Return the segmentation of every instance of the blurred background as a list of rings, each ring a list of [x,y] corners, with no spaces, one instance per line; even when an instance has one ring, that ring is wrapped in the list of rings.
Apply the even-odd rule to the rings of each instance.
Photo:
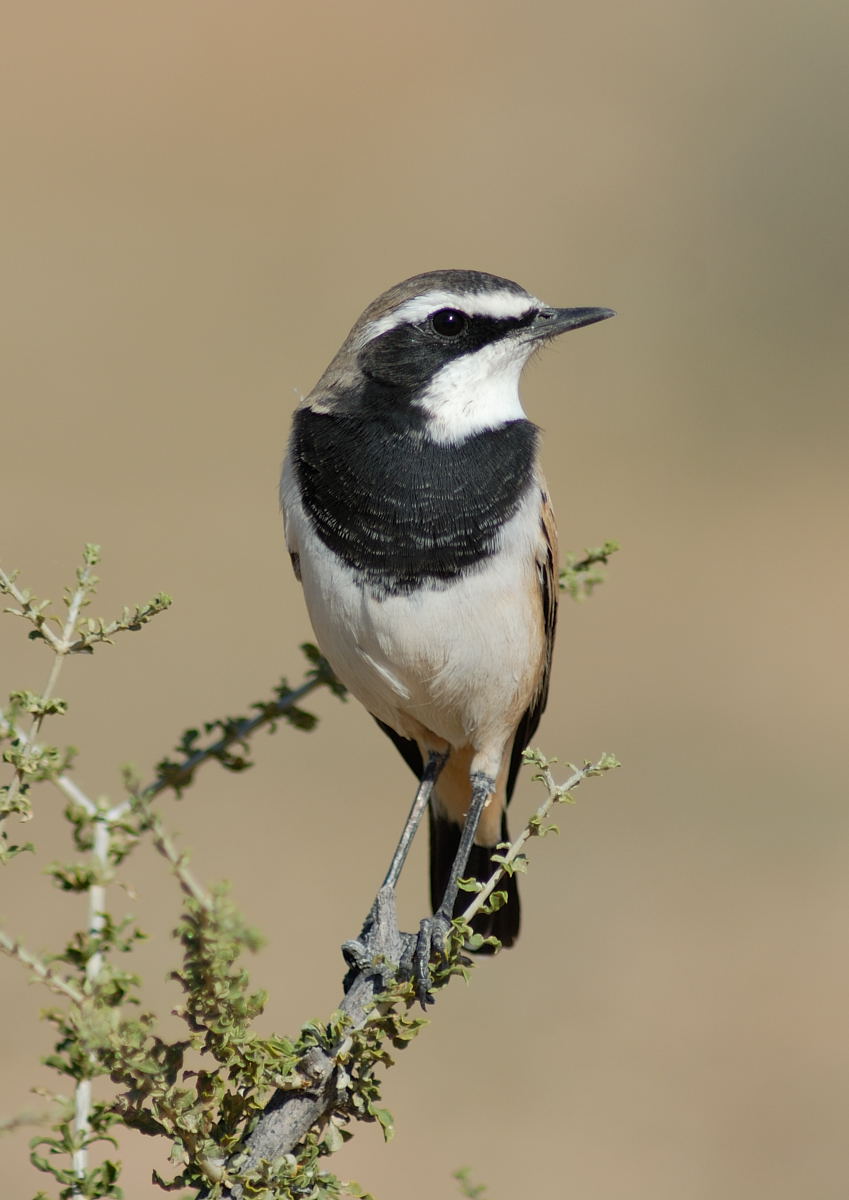
[[[4,6],[0,59],[3,161],[1,558],[41,595],[60,595],[87,540],[104,545],[99,613],[168,590],[176,604],[146,632],[67,665],[59,690],[72,712],[46,732],[82,747],[76,777],[93,794],[120,794],[119,765],[132,760],[145,778],[187,725],[244,710],[284,673],[299,680],[308,621],[283,548],[275,491],[292,409],[318,377],[362,308],[382,289],[421,269],[468,266],[512,277],[555,305],[611,305],[619,318],[560,340],[525,375],[526,409],[545,431],[546,461],[565,549],[620,540],[608,582],[587,605],[563,604],[551,699],[538,744],[564,761],[615,751],[624,769],[587,785],[559,820],[562,836],[534,845],[521,943],[439,998],[431,1026],[404,1055],[384,1088],[399,1131],[387,1148],[375,1126],[359,1130],[334,1167],[386,1200],[457,1196],[450,1172],[467,1164],[492,1200],[541,1195],[614,1200],[846,1196],[849,1067],[845,760],[847,327],[849,312],[847,6],[830,0],[651,1],[602,5],[498,2],[233,5],[216,0],[122,6],[82,1],[71,6]],[[413,778],[358,705],[320,695],[318,731],[259,738],[256,769],[239,778],[208,768],[195,790],[163,809],[203,879],[224,878],[268,945],[249,966],[271,997],[259,1027],[289,1033],[337,1003],[342,967],[337,945],[359,929],[407,808]],[[78,914],[41,874],[50,858],[70,857],[58,794],[46,793],[26,830],[41,854],[17,859],[2,875],[0,921],[36,949],[54,949]],[[27,1088],[55,1082],[36,1062],[52,1045],[38,1014],[49,998],[2,961],[2,1116],[40,1106]],[[168,1014],[177,887],[147,850],[126,868],[135,896],[114,889],[110,902],[153,934],[142,955],[149,1005]],[[43,687],[49,656],[10,618],[0,622],[2,689]],[[126,1195],[147,1198],[166,1149],[136,1137],[126,1142]],[[26,1196],[47,1183],[26,1164],[25,1129],[4,1152],[5,1195]],[[427,902],[423,845],[403,880],[403,920],[416,921]],[[525,779],[513,825],[542,797]]]

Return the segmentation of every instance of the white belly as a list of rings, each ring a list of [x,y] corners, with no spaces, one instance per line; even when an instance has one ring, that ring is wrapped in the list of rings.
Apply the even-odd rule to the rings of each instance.
[[[372,714],[404,736],[420,740],[425,729],[454,747],[483,747],[509,738],[532,696],[540,674],[543,644],[536,556],[539,543],[539,496],[533,488],[527,500],[503,530],[500,551],[483,565],[449,586],[379,599],[355,582],[353,572],[332,555],[314,534],[296,497],[286,495],[287,540],[298,554],[306,602],[319,645],[340,679]]]

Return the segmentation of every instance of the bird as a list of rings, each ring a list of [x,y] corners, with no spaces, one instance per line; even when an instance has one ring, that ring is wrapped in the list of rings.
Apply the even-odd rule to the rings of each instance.
[[[426,940],[415,952],[427,997],[428,961],[443,945],[448,924],[471,899],[460,891],[461,877],[485,882],[494,870],[490,855],[508,839],[506,812],[525,749],[534,735],[547,700],[557,613],[558,577],[557,534],[549,493],[540,464],[540,431],[524,413],[519,391],[520,374],[533,353],[560,334],[616,315],[609,308],[552,308],[510,279],[475,270],[447,269],[420,273],[386,290],[365,309],[317,383],[295,410],[280,486],[286,543],[319,647],[340,681],[368,710],[420,782],[384,885],[394,889],[422,812],[429,811],[431,919],[422,922]],[[488,945],[512,946],[519,932],[520,906],[515,875],[499,883],[507,902],[475,918],[471,927]]]

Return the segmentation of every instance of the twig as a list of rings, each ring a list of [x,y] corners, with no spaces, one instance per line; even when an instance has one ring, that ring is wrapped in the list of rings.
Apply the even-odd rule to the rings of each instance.
[[[354,1036],[374,1018],[374,1003],[386,987],[385,967],[377,966],[359,971],[337,1008],[347,1019],[345,1035],[328,1051],[313,1048],[299,1066],[306,1083],[300,1088],[280,1090],[274,1093],[241,1152],[230,1162],[240,1176],[245,1176],[265,1161],[272,1163],[291,1151],[313,1130],[320,1129],[345,1099],[346,1077],[343,1063],[353,1044]],[[385,887],[377,896],[374,909],[374,928],[376,939],[389,946],[396,945],[399,960],[402,946],[396,918],[394,891]],[[221,1192],[221,1200],[241,1200],[245,1194],[242,1183],[236,1182]]]
[[[4,931],[0,929],[0,951],[29,968],[40,982],[44,983],[49,989],[78,1004],[84,1000],[83,993],[35,954],[27,949],[19,942],[12,938]]]
[[[153,843],[158,852],[168,861],[182,889],[207,911],[211,911],[213,907],[213,899],[188,869],[186,855],[179,852],[157,814],[149,810],[145,815],[145,821],[152,834]]]
[[[503,853],[493,856],[493,863],[498,865],[487,882],[475,896],[462,915],[463,921],[470,922],[496,890],[511,866],[515,864],[527,842],[532,838],[546,832],[542,823],[547,818],[555,804],[571,800],[571,793],[586,779],[619,765],[611,755],[605,755],[596,763],[587,762],[581,767],[573,767],[573,772],[563,784],[557,784],[550,769],[550,761],[544,758],[539,751],[525,751],[526,761],[537,764],[538,770],[534,777],[543,783],[548,793],[547,797],[529,820],[522,831]]]
[[[302,1063],[302,1072],[309,1081],[303,1088],[275,1091],[245,1144],[245,1149],[231,1160],[230,1168],[242,1177],[266,1162],[273,1163],[292,1151],[311,1131],[320,1130],[344,1100],[344,1060],[353,1043],[355,1034],[366,1027],[375,1015],[374,1001],[385,991],[386,978],[380,966],[359,971],[338,1007],[349,1019],[345,1036],[329,1051],[312,1051],[309,1062]],[[527,757],[540,768],[535,778],[541,779],[549,794],[498,863],[513,864],[528,839],[543,832],[542,822],[555,803],[568,799],[572,790],[588,777],[600,774],[618,764],[612,756],[604,756],[596,763],[573,768],[573,773],[564,784],[558,785],[551,774],[549,761],[535,751]],[[395,913],[394,892],[387,887],[378,894],[374,911],[379,943],[382,936],[397,941],[400,956],[400,940]],[[483,905],[505,873],[505,865],[497,865],[492,877],[462,915],[468,921]],[[241,1200],[246,1194],[242,1183],[235,1182],[221,1192],[222,1200]]]
[[[77,584],[68,601],[68,612],[59,636],[55,635],[43,619],[36,619],[34,623],[41,634],[46,638],[55,653],[46,685],[40,697],[40,710],[35,714],[26,738],[27,743],[31,745],[36,742],[44,718],[46,703],[51,700],[65,657],[70,651],[73,644],[79,615],[91,586],[93,567],[97,560],[87,554],[83,567],[77,571]],[[0,569],[0,588],[12,596],[21,605],[25,616],[30,598],[18,588],[13,579]],[[15,771],[6,800],[7,807],[14,801],[23,785],[23,771],[18,767]]]
[[[261,706],[261,711],[254,717],[246,717],[229,725],[221,737],[193,753],[181,763],[167,763],[161,764],[157,778],[138,792],[148,801],[169,789],[179,791],[190,784],[196,771],[207,761],[224,759],[231,746],[246,741],[258,730],[267,725],[271,725],[295,709],[301,700],[319,687],[328,684],[328,675],[319,670],[298,687]]]
[[[21,610],[8,610],[31,621],[35,627],[58,654],[61,640],[46,623],[47,619],[41,610],[36,610],[31,603],[30,595],[17,587],[14,574],[10,576],[0,567],[0,593],[8,594],[21,606]]]

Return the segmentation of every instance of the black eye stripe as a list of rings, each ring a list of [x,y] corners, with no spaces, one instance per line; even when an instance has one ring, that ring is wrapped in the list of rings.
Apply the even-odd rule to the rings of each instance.
[[[458,309],[444,308],[430,315],[422,325],[433,330],[444,337],[456,337],[464,334],[464,339],[476,347],[495,341],[515,330],[527,327],[533,323],[538,314],[538,310],[532,308],[520,316],[512,317],[499,317],[483,314],[468,314]]]
[[[359,364],[366,378],[385,387],[405,392],[411,397],[427,385],[434,376],[452,360],[478,351],[533,323],[540,311],[532,307],[520,316],[495,316],[470,313],[447,305],[435,310],[419,321],[400,324],[378,335],[364,345],[358,355]],[[458,320],[461,326],[459,332],[444,333],[438,326],[453,327]]]

